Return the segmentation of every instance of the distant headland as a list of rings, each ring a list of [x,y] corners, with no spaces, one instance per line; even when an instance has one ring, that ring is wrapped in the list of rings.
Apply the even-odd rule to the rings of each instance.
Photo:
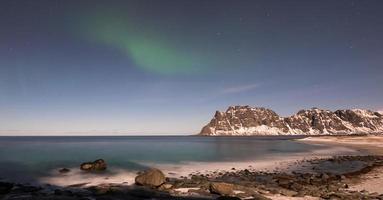
[[[383,133],[383,113],[361,109],[355,109],[339,110],[333,111],[315,108],[305,110],[301,110],[294,115],[287,117],[281,117],[272,110],[260,107],[240,106],[231,106],[224,112],[216,111],[214,117],[207,125],[203,127],[199,135],[212,136],[241,136],[264,135],[338,135],[361,134],[379,134]]]

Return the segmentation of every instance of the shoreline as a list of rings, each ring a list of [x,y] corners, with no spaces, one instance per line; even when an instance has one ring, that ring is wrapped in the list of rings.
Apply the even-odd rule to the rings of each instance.
[[[27,195],[36,199],[62,199],[63,195],[67,199],[77,199],[85,197],[88,199],[104,199],[117,200],[128,195],[132,197],[127,199],[145,199],[150,196],[156,199],[215,199],[219,197],[227,195],[237,197],[237,199],[247,199],[256,197],[256,199],[289,199],[293,200],[310,199],[333,199],[330,197],[337,197],[349,199],[363,199],[383,198],[383,190],[374,182],[363,183],[363,177],[368,176],[373,173],[382,175],[383,170],[383,156],[364,156],[351,155],[347,156],[335,156],[327,158],[318,158],[303,160],[297,160],[295,166],[301,166],[290,171],[286,171],[282,169],[274,171],[263,171],[248,169],[227,171],[223,171],[216,173],[198,174],[193,174],[189,177],[177,178],[168,177],[165,183],[158,187],[130,185],[122,183],[106,183],[90,186],[85,186],[81,184],[63,187],[49,185],[41,186],[35,186],[0,182],[0,197],[2,192],[7,184],[12,186],[6,194],[6,195],[15,197]],[[370,186],[370,191],[365,189],[366,184]],[[212,189],[213,185],[217,185],[215,189]]]
[[[293,155],[285,156],[275,156],[253,160],[238,161],[234,162],[229,161],[213,162],[186,162],[175,164],[139,163],[144,165],[159,169],[165,173],[168,178],[179,178],[190,177],[197,174],[214,174],[223,173],[241,170],[264,171],[282,171],[289,172],[294,170],[295,165],[303,160],[330,158],[337,155],[357,155],[361,153],[351,148],[343,147],[330,147],[332,148],[320,149],[304,153],[294,153]],[[40,184],[47,184],[65,187],[72,185],[81,185],[84,187],[88,187],[103,184],[119,184],[130,185],[134,184],[134,178],[140,170],[129,170],[121,168],[109,168],[106,173],[101,173],[95,174],[82,172],[77,166],[72,168],[68,168],[70,172],[63,174],[59,173],[59,168],[52,171],[49,176],[39,178]]]
[[[310,144],[326,144],[342,146],[357,149],[365,150],[373,154],[382,155],[383,155],[383,136],[371,135],[373,136],[331,136],[311,137],[313,136],[303,138],[301,139],[297,139],[296,141],[302,142]]]
[[[166,183],[170,188],[154,188],[134,185],[134,178],[138,173],[112,167],[111,173],[99,174],[85,173],[88,179],[80,175],[78,181],[68,182],[80,174],[85,175],[78,169],[70,169],[69,174],[60,174],[56,171],[52,172],[61,177],[57,179],[53,176],[42,178],[42,186],[32,186],[10,183],[13,187],[5,194],[1,194],[2,188],[7,184],[0,180],[0,199],[4,195],[28,195],[37,199],[45,199],[41,196],[47,196],[49,200],[64,196],[76,200],[80,196],[95,199],[100,198],[115,200],[122,196],[130,195],[131,199],[146,199],[143,197],[154,197],[158,199],[214,199],[228,194],[212,191],[212,184],[227,184],[231,191],[230,196],[234,196],[240,199],[246,199],[251,197],[261,199],[290,199],[295,200],[329,198],[336,196],[340,197],[371,198],[383,198],[383,189],[379,185],[383,180],[383,162],[382,145],[378,142],[383,141],[383,137],[369,136],[361,140],[359,135],[347,137],[341,136],[305,137],[296,141],[318,145],[337,144],[329,149],[295,155],[287,157],[272,157],[264,160],[237,162],[224,162],[204,163],[200,162],[184,163],[180,165],[166,164],[159,165],[147,163],[149,165],[161,169],[167,177]],[[20,191],[20,188],[28,188],[28,191]],[[31,193],[31,186],[35,192]]]

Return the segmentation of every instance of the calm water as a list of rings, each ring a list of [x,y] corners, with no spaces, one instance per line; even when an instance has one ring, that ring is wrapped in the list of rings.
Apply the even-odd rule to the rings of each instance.
[[[290,154],[310,151],[325,147],[304,144],[292,141],[290,137],[219,137],[159,136],[141,137],[137,136],[121,137],[114,137],[0,137],[0,177],[10,179],[26,179],[36,176],[42,176],[51,170],[63,167],[77,167],[80,163],[97,159],[102,158],[106,160],[109,166],[135,170],[145,168],[145,163],[162,163],[167,164],[171,163],[192,162],[239,161],[263,159],[270,156]]]

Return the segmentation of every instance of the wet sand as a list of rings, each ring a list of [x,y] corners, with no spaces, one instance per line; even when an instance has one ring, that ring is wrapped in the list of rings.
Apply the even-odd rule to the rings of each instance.
[[[298,141],[304,142],[312,144],[326,144],[341,145],[345,147],[349,147],[355,149],[366,151],[373,155],[383,155],[383,136],[323,136],[319,137],[309,137],[301,139],[298,139]],[[354,183],[350,184],[350,190],[362,191],[365,190],[371,192],[383,193],[383,187],[380,185],[383,184],[383,167],[376,167],[371,171],[365,174],[361,175],[357,178],[355,178]]]
[[[315,144],[333,144],[333,145],[349,147],[354,149],[365,150],[372,154],[379,155],[383,155],[383,136],[322,136],[316,137],[318,136],[314,137],[307,137],[302,139],[298,139],[295,141],[306,142],[304,143]]]

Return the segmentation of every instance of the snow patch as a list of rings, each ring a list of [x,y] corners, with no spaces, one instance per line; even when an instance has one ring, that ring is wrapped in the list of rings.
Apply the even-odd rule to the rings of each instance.
[[[360,109],[346,110],[339,110],[336,112],[314,108],[307,110],[302,110],[290,117],[280,117],[272,110],[264,108],[253,108],[249,106],[230,106],[225,113],[217,111],[216,115],[207,126],[202,130],[208,130],[208,132],[201,132],[202,135],[231,135],[235,136],[268,135],[311,135],[334,134],[370,133],[383,133],[383,117],[373,111]]]

